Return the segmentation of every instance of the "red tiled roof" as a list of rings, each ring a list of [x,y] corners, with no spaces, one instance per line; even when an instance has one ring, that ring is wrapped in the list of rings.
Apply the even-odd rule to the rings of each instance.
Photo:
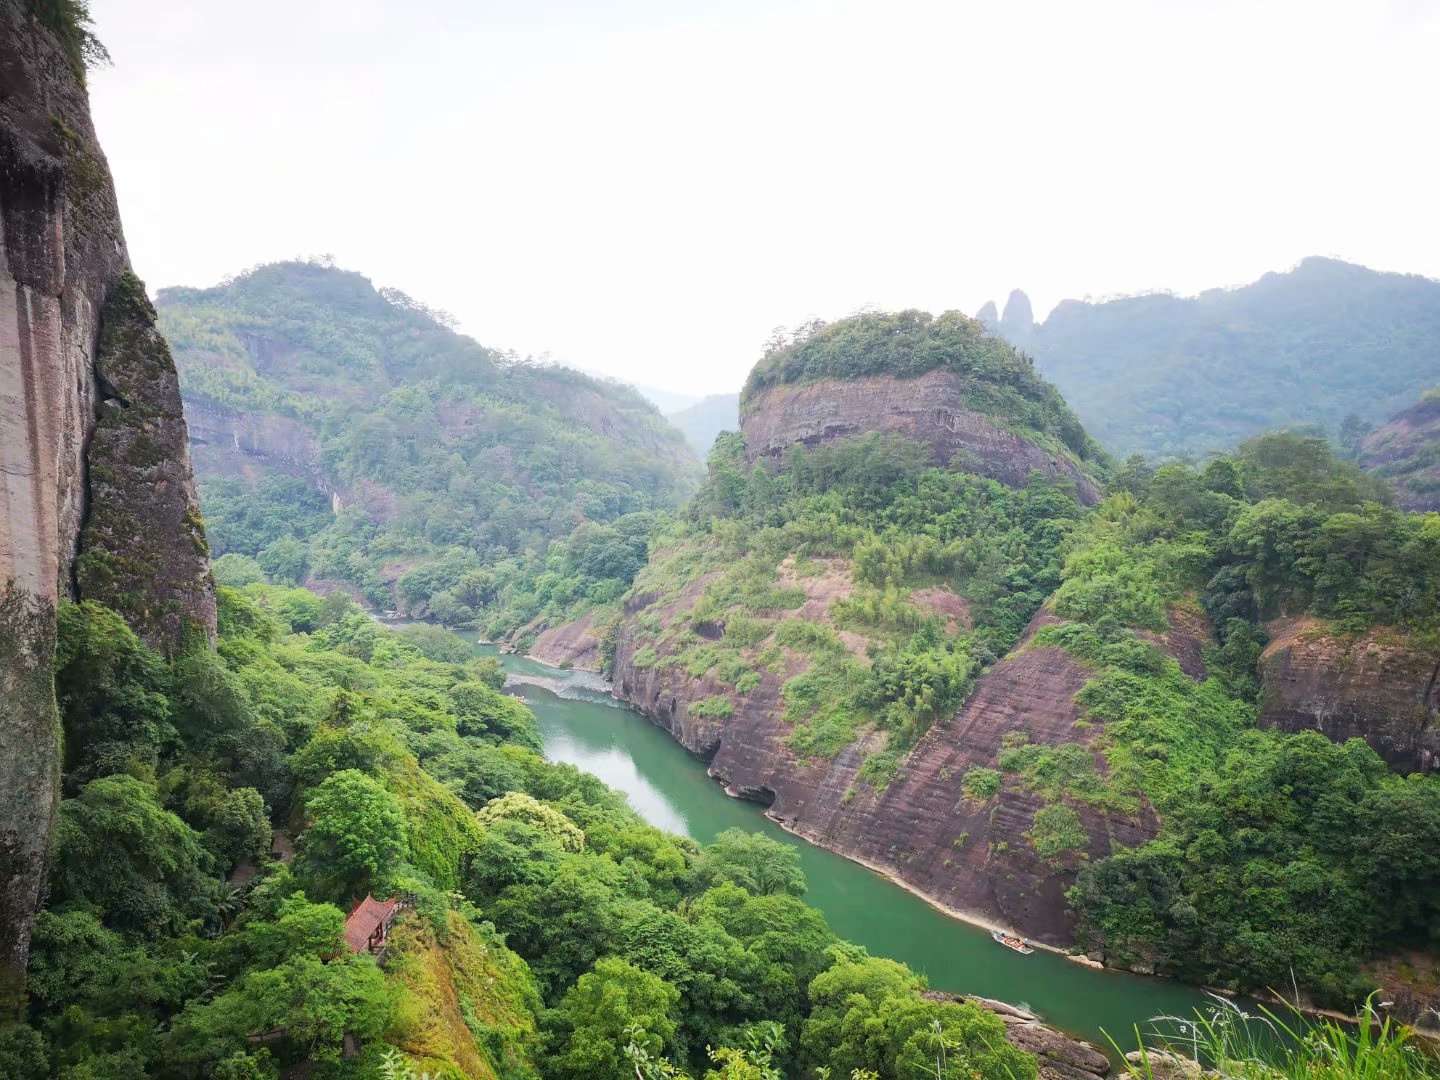
[[[346,920],[344,934],[346,942],[351,951],[357,953],[366,951],[370,940],[377,929],[391,921],[400,902],[398,897],[381,902],[368,895],[357,904]]]

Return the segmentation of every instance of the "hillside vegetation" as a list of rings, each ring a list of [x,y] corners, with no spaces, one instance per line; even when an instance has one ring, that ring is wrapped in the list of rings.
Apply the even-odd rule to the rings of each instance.
[[[463,623],[521,570],[533,577],[548,545],[584,525],[631,535],[634,516],[677,505],[693,487],[697,467],[681,436],[635,391],[562,368],[536,365],[483,347],[447,327],[444,317],[394,290],[377,290],[363,276],[316,263],[294,262],[265,266],[211,289],[167,289],[160,294],[159,311],[179,368],[211,544],[221,561],[221,575],[244,581],[254,559],[272,582],[338,582],[375,605]]]
[[[1417,276],[1378,272],[1331,259],[1308,258],[1286,273],[1272,273],[1243,288],[1210,290],[1192,298],[1151,294],[1100,302],[1064,301],[1040,325],[1002,328],[997,331],[1034,356],[1037,370],[1055,383],[1093,435],[1112,453],[1173,457],[1229,451],[1247,438],[1281,427],[1316,425],[1333,436],[1351,413],[1372,424],[1383,421],[1440,380],[1440,283]]]
[[[705,848],[645,825],[618,794],[590,776],[542,760],[530,709],[500,692],[497,665],[447,633],[385,631],[343,598],[261,585],[222,591],[219,653],[200,646],[169,663],[147,649],[114,613],[93,603],[64,608],[56,680],[68,752],[49,903],[36,924],[25,1022],[0,1028],[0,1074],[11,1080],[63,1077],[387,1078],[411,1075],[602,1080],[677,1074],[674,1063],[735,1080],[828,1070],[911,1080],[943,1054],[942,1080],[1035,1078],[1034,1059],[1005,1043],[1002,1021],[973,1005],[926,999],[921,977],[838,940],[802,898],[806,885],[793,849],[760,836],[729,832]],[[382,964],[341,941],[346,910],[365,894],[407,898]],[[854,1031],[857,1014],[884,1036]]]
[[[1003,786],[1042,797],[1029,837],[1039,856],[1078,875],[1069,900],[1079,918],[1080,945],[1116,964],[1242,990],[1289,986],[1292,978],[1323,1002],[1352,1007],[1373,988],[1362,968],[1373,957],[1407,949],[1434,950],[1440,863],[1440,777],[1394,775],[1364,741],[1335,745],[1314,732],[1289,735],[1256,727],[1260,658],[1269,619],[1304,614],[1340,638],[1378,627],[1421,650],[1440,647],[1440,516],[1406,514],[1387,505],[1384,485],[1334,457],[1323,439],[1284,433],[1257,439],[1203,468],[1129,466],[1116,477],[1116,492],[1090,513],[1041,480],[1019,491],[961,473],[931,468],[902,440],[874,435],[791,454],[782,468],[747,467],[738,437],[721,438],[687,520],[660,539],[631,593],[640,615],[621,618],[628,640],[646,641],[631,667],[665,666],[725,690],[687,707],[722,732],[770,671],[783,683],[775,709],[789,728],[789,750],[804,762],[856,749],[866,757],[858,782],[879,791],[911,767],[921,733],[949,719],[1043,603],[1054,618],[1025,647],[1061,647],[1089,673],[1071,743],[1032,744],[1021,720],[994,761],[953,779],[955,797],[991,805]],[[1155,841],[1088,863],[1078,811],[1089,805],[1129,815],[1153,807],[1161,823]],[[1198,678],[1187,675],[1159,643],[1179,618],[1213,629]]]
[[[1358,463],[1364,468],[1392,485],[1400,504],[1408,509],[1422,511],[1440,510],[1440,389],[1429,389],[1418,403],[1402,411],[1363,437],[1354,448]]]

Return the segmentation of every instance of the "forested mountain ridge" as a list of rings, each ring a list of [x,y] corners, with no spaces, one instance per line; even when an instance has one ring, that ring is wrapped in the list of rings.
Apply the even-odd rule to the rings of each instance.
[[[1440,282],[1413,275],[1380,272],[1334,259],[1311,257],[1287,272],[1271,273],[1244,287],[1209,290],[1193,297],[1153,294],[1096,302],[1065,300],[1037,325],[1007,307],[1005,318],[994,330],[1034,356],[1037,370],[1055,383],[1095,437],[1116,456],[1182,457],[1229,451],[1247,438],[1276,428],[1316,425],[1333,436],[1349,414],[1375,424],[1414,400],[1423,390],[1440,382]]]
[[[679,434],[636,392],[622,385],[505,356],[449,329],[442,316],[393,290],[378,290],[361,275],[310,261],[263,266],[212,289],[170,288],[159,293],[160,320],[176,351],[207,518],[216,554],[253,557],[273,580],[339,582],[371,603],[454,622],[470,619],[477,604],[496,595],[495,569],[537,556],[585,522],[604,527],[677,504],[694,486],[698,465]]]

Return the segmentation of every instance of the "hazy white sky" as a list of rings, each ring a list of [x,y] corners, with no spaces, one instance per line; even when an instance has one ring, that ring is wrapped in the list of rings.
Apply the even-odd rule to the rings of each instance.
[[[115,174],[134,262],[150,285],[208,284],[253,263],[317,252],[451,312],[481,341],[681,391],[735,390],[773,327],[873,306],[974,309],[1020,285],[1042,313],[1063,297],[1240,283],[1314,253],[1440,277],[1440,0],[917,2],[476,0],[91,0],[97,29],[116,62],[91,76],[95,118]]]

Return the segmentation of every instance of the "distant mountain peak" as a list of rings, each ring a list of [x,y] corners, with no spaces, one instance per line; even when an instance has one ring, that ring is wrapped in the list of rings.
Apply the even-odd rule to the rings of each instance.
[[[987,300],[976,313],[975,318],[989,331],[996,331],[999,326],[999,314],[994,300]]]
[[[1034,329],[1033,308],[1027,295],[1021,289],[1015,289],[1009,294],[1000,321],[1001,331],[1013,339],[1027,337]]]

